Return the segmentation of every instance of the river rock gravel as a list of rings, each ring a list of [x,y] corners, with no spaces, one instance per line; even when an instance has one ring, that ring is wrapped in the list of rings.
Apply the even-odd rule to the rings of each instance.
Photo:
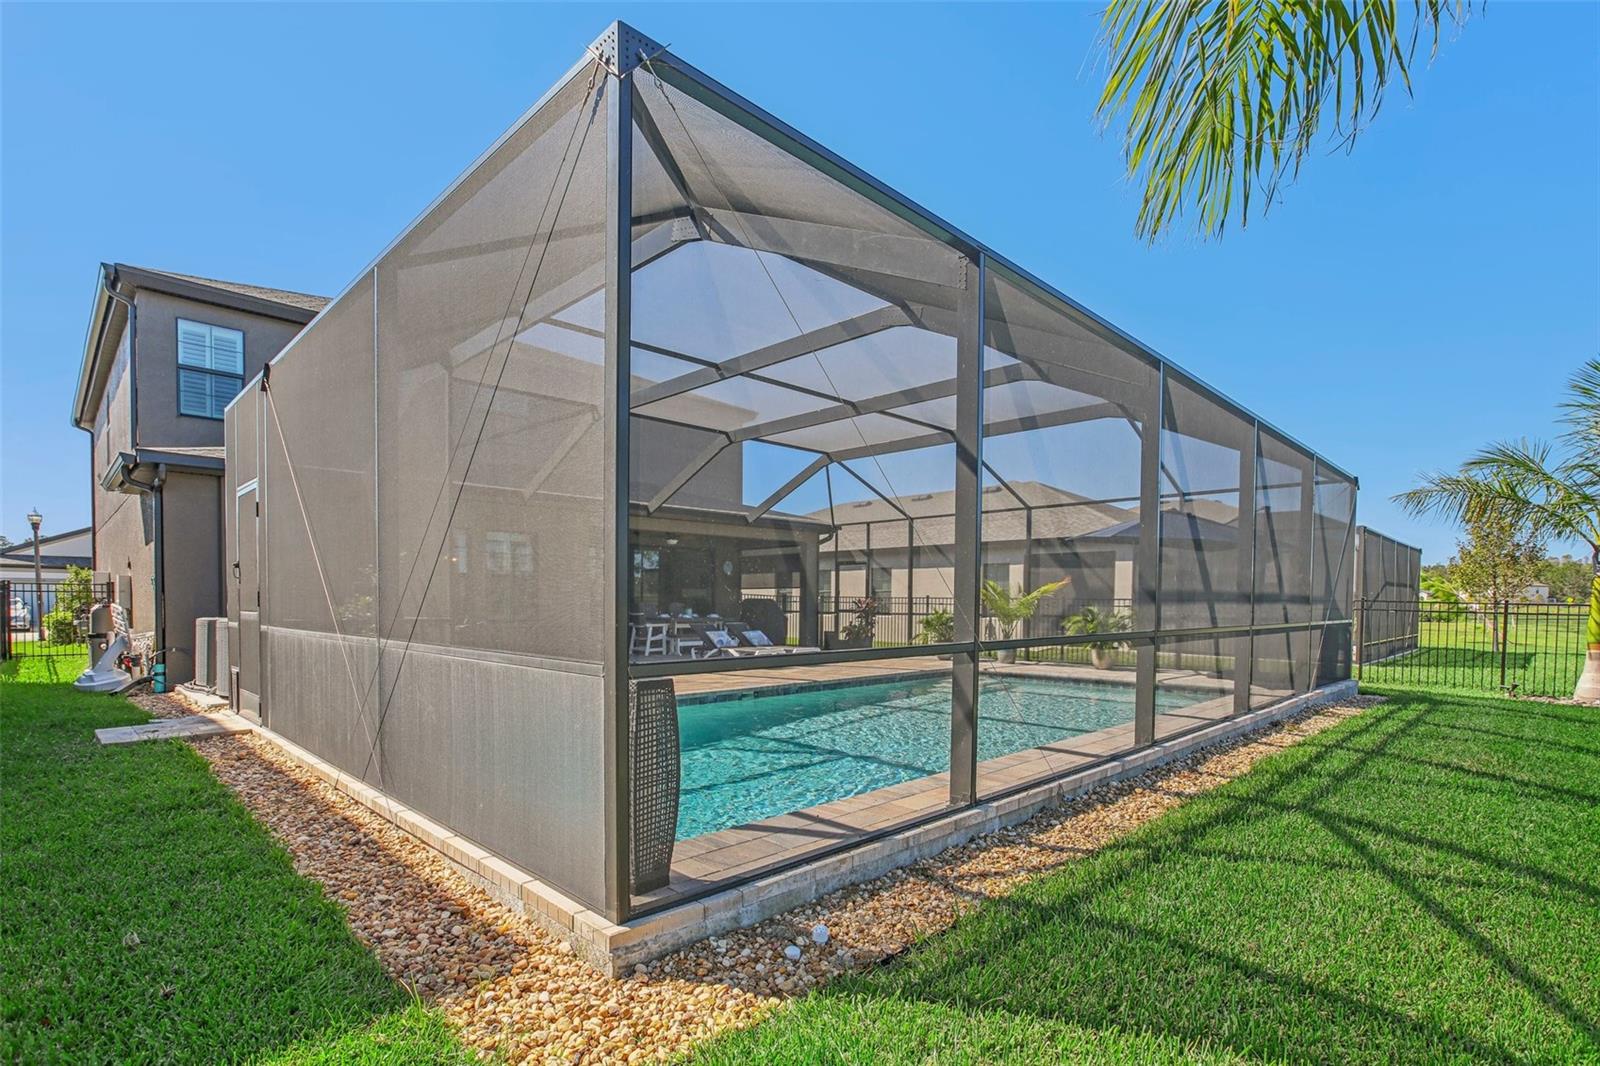
[[[442,1009],[466,1044],[506,1062],[640,1063],[670,1057],[722,1032],[754,1024],[788,998],[803,994],[838,974],[883,963],[925,936],[946,928],[982,900],[1005,895],[1020,883],[1094,851],[1152,818],[1247,771],[1257,760],[1336,724],[1378,701],[1362,698],[1300,713],[1269,728],[1196,753],[1137,778],[1100,788],[1015,827],[987,835],[885,876],[842,890],[747,929],[710,938],[618,978],[605,977],[580,960],[571,946],[492,898],[433,850],[311,775],[269,742],[249,733],[189,740],[218,776],[287,849],[299,873],[317,881],[346,912],[350,926],[393,976]],[[177,697],[143,694],[135,702],[160,717],[192,712]],[[828,928],[824,944],[812,933],[819,925]]]

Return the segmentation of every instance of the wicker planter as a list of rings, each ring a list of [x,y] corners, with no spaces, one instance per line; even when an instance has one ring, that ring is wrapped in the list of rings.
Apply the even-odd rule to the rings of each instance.
[[[680,781],[680,739],[674,686],[671,679],[653,679],[629,683],[632,816],[630,832],[632,889],[639,894],[668,885],[679,809]]]

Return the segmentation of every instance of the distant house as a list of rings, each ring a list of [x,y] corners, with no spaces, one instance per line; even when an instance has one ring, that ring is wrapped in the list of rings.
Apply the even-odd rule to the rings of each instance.
[[[220,615],[225,609],[223,546],[224,497],[224,407],[328,302],[323,297],[118,264],[101,264],[71,416],[73,424],[91,434],[92,564],[130,592],[130,621],[134,632],[149,634],[154,648],[168,650],[164,658],[168,684],[188,680],[193,674],[192,644],[195,618]]]
[[[1549,585],[1541,582],[1533,582],[1526,586],[1519,598],[1526,602],[1546,603],[1551,601],[1551,591]]]
[[[66,579],[69,566],[91,567],[92,563],[92,527],[82,528],[40,537],[40,579],[46,586]],[[11,595],[22,600],[28,607],[31,617],[37,618],[34,573],[33,542],[30,538],[0,550],[0,581],[14,582]]]

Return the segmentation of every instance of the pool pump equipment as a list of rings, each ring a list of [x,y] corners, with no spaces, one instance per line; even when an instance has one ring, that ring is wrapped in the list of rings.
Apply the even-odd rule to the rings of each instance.
[[[89,614],[91,645],[100,654],[73,683],[75,688],[88,692],[112,693],[121,691],[134,682],[132,676],[119,665],[119,661],[130,649],[126,610],[119,605],[110,603],[94,605]]]

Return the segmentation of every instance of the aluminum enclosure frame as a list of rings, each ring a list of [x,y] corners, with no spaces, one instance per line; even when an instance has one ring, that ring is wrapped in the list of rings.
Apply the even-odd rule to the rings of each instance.
[[[955,604],[953,638],[918,646],[833,649],[789,654],[783,665],[796,668],[885,661],[941,654],[952,658],[948,755],[950,807],[968,806],[997,795],[982,779],[978,709],[981,670],[996,653],[1080,648],[1097,640],[1094,634],[1021,635],[985,633],[980,589],[985,578],[985,522],[998,512],[984,502],[993,482],[1019,503],[1030,546],[1023,573],[1029,573],[1035,509],[986,453],[986,443],[1004,436],[1091,422],[1128,422],[1123,431],[1137,433],[1138,490],[1121,510],[1140,517],[1129,524],[1138,624],[1119,635],[1137,659],[1133,727],[1137,746],[1149,745],[1158,737],[1159,659],[1165,647],[1180,655],[1186,641],[1232,647],[1234,713],[1258,709],[1252,703],[1253,643],[1269,637],[1317,651],[1306,660],[1319,678],[1321,648],[1330,647],[1328,677],[1339,674],[1338,648],[1349,643],[1349,612],[1331,589],[1345,581],[1349,543],[1314,544],[1324,484],[1334,496],[1349,488],[1347,537],[1353,538],[1356,479],[1015,264],[754,105],[620,21],[607,29],[578,63],[340,293],[228,408],[230,488],[241,493],[253,488],[259,511],[261,626],[252,650],[233,640],[234,653],[254,665],[262,723],[377,788],[417,788],[392,783],[425,771],[422,756],[436,757],[441,780],[402,800],[461,835],[520,864],[529,872],[620,924],[666,905],[634,896],[629,867],[631,818],[630,681],[667,677],[697,677],[763,668],[755,659],[715,658],[648,662],[635,659],[629,630],[633,558],[632,535],[640,519],[673,520],[693,505],[674,500],[698,478],[747,444],[867,417],[882,417],[910,435],[883,442],[831,446],[777,443],[810,457],[780,483],[718,516],[728,524],[791,534],[817,522],[778,509],[804,482],[837,468],[906,524],[906,557],[924,548],[914,530],[930,516],[909,514],[903,497],[848,465],[856,460],[938,445],[952,445],[954,489],[950,518],[954,531],[949,546]],[[569,663],[513,645],[456,643],[451,629],[482,623],[477,618],[429,617],[431,628],[418,637],[416,622],[428,611],[429,587],[415,596],[410,573],[396,595],[397,568],[415,571],[434,546],[454,564],[454,510],[438,531],[431,511],[419,531],[393,518],[404,493],[456,486],[457,502],[474,472],[472,455],[459,470],[455,454],[475,424],[481,440],[524,321],[518,314],[487,402],[479,397],[495,366],[497,346],[511,311],[482,327],[496,339],[484,350],[482,338],[405,337],[395,316],[412,292],[404,289],[392,258],[410,246],[415,262],[444,262],[447,268],[420,278],[467,277],[486,268],[470,257],[521,251],[520,215],[487,237],[469,235],[464,248],[426,248],[424,239],[447,207],[494,180],[491,165],[577,94],[587,76],[583,107],[595,108],[583,134],[597,143],[580,142],[566,179],[570,186],[583,158],[585,181],[603,145],[603,190],[589,189],[603,203],[604,219],[585,216],[561,227],[561,240],[594,238],[599,257],[566,280],[574,284],[551,295],[532,326],[548,325],[561,312],[560,327],[598,349],[599,399],[591,438],[586,402],[528,386],[519,401],[552,401],[546,408],[528,403],[527,423],[565,403],[575,409],[571,429],[534,439],[549,451],[548,468],[560,466],[580,441],[598,441],[592,472],[598,489],[593,499],[578,493],[584,523],[572,537],[581,540],[592,516],[596,533],[594,599],[599,635],[591,658],[576,654]],[[691,243],[754,251],[783,260],[788,241],[810,253],[788,260],[849,287],[861,275],[895,276],[955,293],[954,305],[893,304],[804,331],[772,343],[741,350],[722,361],[703,351],[682,351],[637,334],[635,272]],[[635,84],[645,80],[698,106],[926,236],[930,248],[911,248],[903,241],[861,242],[843,251],[829,246],[825,227],[783,218],[752,234],[751,224],[763,218],[735,204],[692,203],[686,216],[646,217],[635,211],[639,174],[656,165],[683,191],[683,179],[654,149],[663,136]],[[1168,503],[1208,495],[1194,484],[1181,484],[1164,449],[1181,436],[1168,426],[1178,408],[1177,393],[1200,398],[1234,434],[1228,445],[1238,451],[1237,486],[1220,485],[1211,495],[1234,495],[1237,575],[1226,575],[1219,591],[1244,612],[1192,618],[1167,601],[1162,583]],[[990,391],[1017,384],[1084,393],[1081,368],[1027,358],[1019,341],[1011,363],[991,368],[986,359],[995,346],[990,298],[1003,289],[1072,325],[1138,367],[1138,379],[1123,383],[1108,372],[1098,402],[1044,414],[1025,413],[988,422]],[[859,397],[783,379],[781,366],[845,341],[911,325],[952,341],[955,376],[876,390]],[[676,473],[641,494],[635,456],[641,432],[694,430],[693,422],[639,407],[696,397],[700,389],[727,382],[753,382],[803,396],[807,407],[731,429],[708,429]],[[1280,506],[1275,480],[1262,481],[1266,440],[1287,447],[1301,462],[1293,519],[1303,543],[1305,611],[1274,618],[1260,613],[1256,600],[1263,514]],[[317,449],[292,438],[318,422],[314,378],[323,373],[337,386],[337,370],[311,370],[339,334],[364,312],[370,319],[371,418],[366,419],[364,392],[356,392],[350,424],[327,429],[352,451],[366,449],[367,457],[329,459],[321,466],[291,461],[290,449],[303,456]],[[322,558],[315,528],[340,531],[366,525],[366,498],[340,499],[327,486],[361,486],[370,464],[370,527],[359,534],[372,540],[372,576],[346,572],[335,576],[343,583],[372,585],[371,619],[352,624],[344,612],[350,598],[330,595]],[[520,718],[534,706],[542,713],[566,699],[554,723],[590,737],[562,776],[541,783],[552,795],[566,793],[563,806],[486,813],[498,785],[524,799],[531,794],[522,779],[551,771],[554,756],[503,750],[540,734]],[[562,856],[557,869],[539,865],[560,846],[513,852],[505,823],[567,817],[581,807],[583,826],[595,826],[594,863],[589,856]],[[286,573],[286,550],[267,547],[297,536],[296,523],[305,524],[306,561],[315,565],[333,632],[297,632],[282,619],[294,594],[274,603],[270,588],[300,584],[289,591],[318,606],[311,575]],[[446,413],[442,445],[449,444],[457,414],[464,419],[457,442],[439,455],[405,441],[393,426],[406,418],[406,403],[462,404]],[[394,752],[380,745],[391,702],[413,716]],[[683,364],[678,376],[640,386],[638,364],[648,357]],[[531,594],[537,595],[545,584],[576,585],[584,575],[541,573],[537,584],[529,570]],[[937,402],[953,405],[950,426],[912,408]],[[229,516],[229,559],[238,559],[243,516]],[[603,311],[591,319],[569,312],[582,298],[603,299]],[[425,748],[458,728],[466,738],[435,753]],[[367,766],[360,765],[358,728],[373,736]],[[449,391],[478,372],[478,385],[467,398]],[[418,543],[386,548],[393,526]],[[407,347],[436,345],[411,365],[405,362]],[[443,734],[432,734],[415,723],[418,712],[431,717]],[[296,471],[312,480],[310,517]],[[831,850],[857,846],[875,837],[866,832]],[[239,626],[242,604],[235,594],[228,613]],[[332,720],[349,694],[350,720]],[[492,714],[466,706],[473,700],[493,702]],[[553,590],[549,614],[572,609],[554,602],[563,592]],[[818,608],[814,589],[806,607],[814,624]],[[556,376],[573,367],[553,364],[542,369]],[[540,238],[541,226],[533,226],[529,256]],[[530,428],[513,424],[502,431],[509,436]],[[401,373],[411,375],[401,389],[391,379]],[[808,550],[815,556],[819,536],[812,531]],[[534,297],[535,269],[523,310]],[[401,481],[402,473],[423,483],[420,488]],[[342,366],[355,380],[356,360]],[[553,219],[545,243],[557,241]],[[554,173],[558,179],[567,160],[564,153]],[[345,674],[351,675],[350,694],[342,691]],[[1336,567],[1334,573],[1317,573],[1324,564]],[[464,263],[452,265],[449,254],[459,254]],[[723,890],[735,879],[700,893]],[[1019,337],[1031,327],[1016,322]],[[283,400],[273,400],[281,379]],[[534,507],[532,487],[523,500]],[[416,664],[403,672],[408,654]],[[237,438],[247,428],[248,446]],[[475,789],[465,800],[455,793]],[[1335,541],[1339,522],[1330,522]],[[328,721],[311,721],[319,711]],[[269,559],[280,563],[274,576]]]
[[[1358,480],[1270,423],[1250,413],[1162,355],[976,239],[881,182],[638,32],[620,23],[602,39],[602,46],[624,40],[634,54],[612,52],[606,57],[614,75],[622,80],[645,74],[676,88],[752,133],[860,193],[965,255],[978,272],[969,289],[978,297],[962,310],[956,330],[959,369],[956,385],[956,526],[958,530],[955,551],[957,601],[955,641],[923,647],[922,651],[954,657],[950,779],[952,805],[972,804],[976,796],[976,666],[985,652],[1090,643],[1092,636],[979,640],[976,623],[982,443],[985,434],[981,387],[970,387],[980,378],[985,278],[990,271],[1049,298],[1104,339],[1153,365],[1159,377],[1153,410],[1163,411],[1169,369],[1213,402],[1247,420],[1252,449],[1242,462],[1254,474],[1257,442],[1263,429],[1312,458],[1312,472],[1305,480],[1307,493],[1323,470],[1358,487]],[[1160,555],[1157,523],[1144,523],[1140,533],[1140,598],[1148,603],[1152,625],[1126,634],[1139,656],[1137,744],[1149,744],[1154,737],[1156,649],[1163,632],[1160,621]],[[620,650],[617,665],[635,679],[724,673],[753,668],[737,659],[630,665]],[[1254,634],[1349,630],[1349,618],[1322,619],[1298,623],[1184,629],[1183,636],[1244,637]],[[905,649],[868,648],[793,655],[784,661],[797,667],[891,659],[906,655]],[[1159,512],[1158,475],[1143,477],[1140,513]],[[1147,472],[1159,468],[1162,418],[1157,416],[1155,433],[1145,434]],[[1249,707],[1249,655],[1234,696],[1241,711]],[[618,847],[609,882],[626,885],[625,848]],[[620,748],[611,752],[613,776],[624,776],[630,755]],[[608,301],[630,298],[628,280],[619,276],[618,288],[608,292]],[[1241,500],[1255,506],[1253,476],[1240,484]],[[626,469],[615,472],[615,492],[625,496],[630,482]],[[624,526],[613,554],[621,561],[628,556],[627,534]],[[719,378],[703,376],[674,387],[680,392]],[[610,912],[621,922],[636,911],[627,904]],[[611,708],[612,720],[626,721],[626,705]],[[782,489],[761,504],[770,508],[783,496]],[[615,597],[623,610],[628,605],[625,589]],[[611,827],[614,834],[625,833],[624,818]],[[806,470],[835,457],[823,453]],[[905,397],[881,397],[885,407]],[[663,388],[649,399],[676,394]],[[759,436],[753,429],[729,437]],[[774,359],[755,364],[756,372]]]

